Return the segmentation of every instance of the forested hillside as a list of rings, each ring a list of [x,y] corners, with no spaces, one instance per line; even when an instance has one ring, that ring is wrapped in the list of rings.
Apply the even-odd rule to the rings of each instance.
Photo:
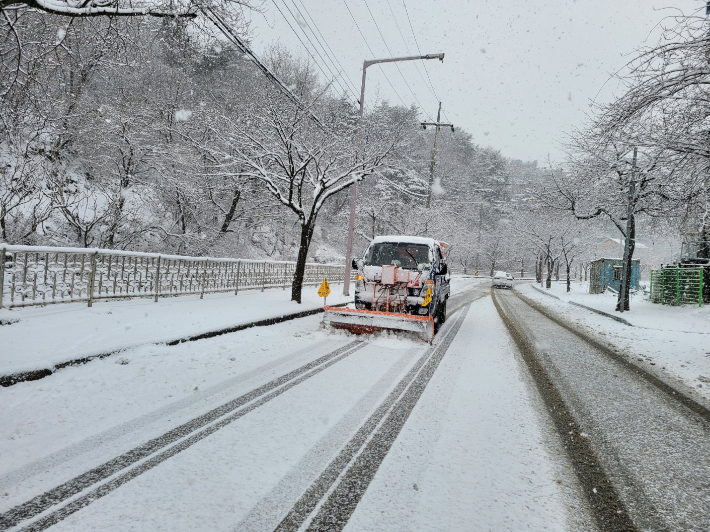
[[[329,161],[357,166],[357,105],[319,80],[313,65],[275,46],[262,59],[323,122],[323,128],[292,104],[241,54],[193,20],[172,18],[72,19],[19,9],[3,28],[2,125],[2,191],[0,215],[1,240],[13,244],[61,245],[160,251],[180,254],[295,259],[299,246],[302,214],[274,190],[275,183],[288,184],[291,156],[316,159],[314,168]],[[369,169],[340,185],[363,178],[359,191],[356,249],[362,249],[373,235],[387,233],[427,234],[450,240],[471,253],[471,235],[495,229],[511,197],[513,183],[539,171],[536,165],[507,160],[494,149],[477,146],[466,131],[440,131],[433,209],[425,208],[434,131],[421,129],[419,111],[373,100],[366,110],[364,137]],[[344,187],[325,199],[315,222],[309,260],[340,261],[344,255],[348,192]],[[301,184],[297,194],[307,195],[303,208],[309,209],[315,192],[312,173]],[[269,143],[285,157],[273,160],[278,170],[256,175],[268,165],[264,159]]]

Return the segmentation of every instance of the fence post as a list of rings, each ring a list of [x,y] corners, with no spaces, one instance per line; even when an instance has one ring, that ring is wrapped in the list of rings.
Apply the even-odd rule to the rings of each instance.
[[[158,254],[156,271],[155,275],[154,298],[154,302],[158,303],[160,284],[160,273],[161,259],[161,255]]]
[[[205,260],[204,263],[202,278],[202,284],[200,296],[200,299],[203,299],[205,289],[206,279],[207,260]]]
[[[235,296],[237,295],[239,290],[240,274],[241,264],[241,260],[239,260],[237,264],[236,280],[235,287]]]
[[[680,281],[679,277],[680,268],[676,268],[676,305],[680,307]]]
[[[266,263],[264,260],[263,264],[262,277],[262,287],[261,291],[263,292],[265,287],[266,279]]]
[[[699,307],[702,307],[703,301],[703,289],[704,279],[703,277],[704,273],[704,269],[700,267],[699,272],[699,290],[698,295],[699,303]],[[2,292],[0,290],[0,297]]]
[[[4,287],[5,269],[6,249],[3,247],[0,251],[0,310],[3,306]]]
[[[90,276],[88,286],[88,308],[93,306],[94,293],[94,289],[96,272],[96,259],[99,252],[95,252],[91,254],[90,263]]]

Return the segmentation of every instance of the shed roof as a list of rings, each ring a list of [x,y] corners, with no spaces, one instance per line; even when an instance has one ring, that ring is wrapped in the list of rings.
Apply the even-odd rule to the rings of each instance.
[[[621,257],[617,257],[613,258],[609,257],[610,258],[599,258],[592,261],[590,262],[609,261],[621,261],[624,259]],[[640,262],[640,259],[632,259],[632,262]]]

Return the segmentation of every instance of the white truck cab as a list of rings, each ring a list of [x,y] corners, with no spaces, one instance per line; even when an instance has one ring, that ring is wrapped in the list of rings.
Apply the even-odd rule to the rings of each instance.
[[[446,302],[450,293],[448,269],[445,259],[448,248],[448,244],[429,238],[409,236],[379,236],[372,240],[361,260],[353,260],[353,265],[357,270],[357,279],[355,289],[355,309],[372,311],[429,316],[433,317],[437,325],[444,322],[446,315]]]

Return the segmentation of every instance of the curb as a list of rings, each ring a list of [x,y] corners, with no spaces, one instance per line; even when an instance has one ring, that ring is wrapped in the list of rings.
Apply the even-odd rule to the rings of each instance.
[[[546,295],[555,299],[559,301],[563,301],[560,298],[550,293],[539,288],[534,284],[532,284],[531,287],[540,293]]]
[[[528,305],[558,325],[579,337],[621,364],[635,372],[641,377],[667,395],[702,417],[705,422],[710,422],[710,403],[703,397],[693,397],[697,392],[683,383],[669,379],[667,375],[658,374],[649,368],[644,368],[611,346],[607,345],[587,333],[580,330],[574,325],[569,323],[550,309],[539,303],[519,293],[514,294]]]
[[[256,321],[185,337],[163,342],[150,342],[123,347],[114,351],[87,356],[56,364],[50,368],[45,368],[7,375],[0,375],[0,386],[8,387],[21,382],[38,380],[48,376],[61,369],[72,366],[85,364],[95,359],[102,359],[131,348],[149,344],[158,344],[163,343],[168,346],[173,346],[183,343],[206,339],[243,330],[254,327],[268,326],[295,319],[305,317],[323,312],[322,307],[291,314]],[[347,306],[347,302],[330,306],[337,307]]]
[[[617,316],[608,313],[585,305],[575,302],[569,301],[570,304],[583,308],[596,313],[604,316],[624,324],[628,326],[634,327],[634,325],[626,320]]]
[[[534,285],[531,285],[536,291],[563,302],[580,307],[593,312],[604,316],[624,324],[628,326],[634,327],[634,325],[626,320],[617,316],[608,313],[576,302],[570,301],[566,301],[562,300],[558,297],[547,292],[541,289]]]

